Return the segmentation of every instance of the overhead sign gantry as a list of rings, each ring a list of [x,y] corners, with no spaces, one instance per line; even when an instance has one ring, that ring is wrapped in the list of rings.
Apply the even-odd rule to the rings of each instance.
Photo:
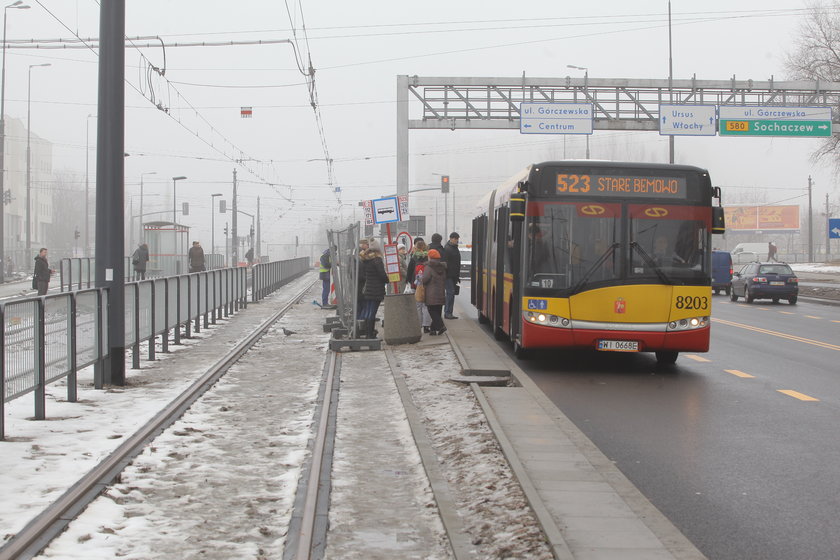
[[[776,132],[786,136],[820,136],[840,133],[840,115],[831,114],[831,108],[840,106],[840,82],[791,81],[715,80],[645,80],[598,78],[570,78],[419,77],[402,75],[397,77],[397,185],[399,195],[408,193],[408,133],[410,129],[468,129],[472,130],[511,129],[526,133],[586,134],[587,124],[564,116],[558,121],[530,119],[531,113],[523,115],[520,107],[531,108],[548,104],[589,104],[592,109],[591,126],[592,130],[647,130],[669,135],[713,135],[719,132],[720,121],[747,122],[746,131],[731,130],[743,125],[732,124],[723,136],[764,136]],[[736,112],[748,108],[819,109],[824,112],[810,114],[798,122],[776,117],[750,119]],[[419,101],[419,110],[411,114],[410,103],[412,99]],[[709,121],[718,111],[720,115],[717,123]],[[535,132],[540,123],[545,123],[541,132]]]

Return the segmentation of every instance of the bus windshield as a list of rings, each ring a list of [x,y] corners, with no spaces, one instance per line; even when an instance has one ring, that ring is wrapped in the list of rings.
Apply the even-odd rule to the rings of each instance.
[[[526,264],[526,288],[558,290],[574,293],[593,287],[622,283],[702,284],[707,275],[708,246],[706,248],[708,210],[701,207],[680,205],[572,202],[529,202],[528,218],[525,224]]]
[[[617,244],[621,213],[619,204],[562,203],[531,203],[532,212],[526,224],[526,232],[528,251],[528,279],[527,286],[536,288],[569,289],[583,281],[600,282],[619,279],[619,254]]]

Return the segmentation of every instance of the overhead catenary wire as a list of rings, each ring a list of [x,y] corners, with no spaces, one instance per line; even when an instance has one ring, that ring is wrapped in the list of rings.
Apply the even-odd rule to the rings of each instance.
[[[250,166],[243,162],[248,161],[258,161],[253,158],[249,158],[245,152],[230,141],[207,120],[169,81],[161,70],[151,63],[148,59],[136,46],[132,45],[139,53],[142,60],[146,61],[147,66],[152,67],[160,77],[164,81],[174,90],[179,99],[183,100],[199,119],[205,123],[210,128],[211,132],[216,134],[236,153],[229,153],[216,146],[213,142],[205,138],[196,130],[190,129],[180,118],[176,118],[159,100],[156,104],[154,95],[145,93],[127,79],[124,80],[133,90],[149,101],[196,138],[231,162],[239,165],[256,177],[262,180],[266,185],[270,186],[278,183],[278,181],[272,181],[264,177]],[[78,39],[98,57],[99,53],[94,47],[82,39],[60,18],[45,6],[41,0],[34,1],[60,24]]]

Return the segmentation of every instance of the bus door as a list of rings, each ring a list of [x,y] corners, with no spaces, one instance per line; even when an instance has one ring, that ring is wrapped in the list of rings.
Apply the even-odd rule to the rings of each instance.
[[[522,317],[521,307],[522,297],[522,242],[523,222],[513,222],[508,220],[505,245],[506,249],[505,264],[505,271],[513,276],[513,283],[510,304],[509,333],[511,340],[515,340],[521,331]]]
[[[495,224],[496,224],[494,247],[496,247],[495,255],[495,295],[493,307],[493,314],[492,323],[494,334],[497,338],[502,338],[505,332],[504,325],[504,316],[505,306],[504,297],[506,292],[505,283],[505,274],[506,270],[505,263],[507,232],[509,209],[505,206],[497,208]]]
[[[485,215],[474,219],[472,223],[472,237],[473,241],[472,252],[471,285],[471,302],[479,311],[483,311],[484,307],[485,257],[485,241],[487,218]]]

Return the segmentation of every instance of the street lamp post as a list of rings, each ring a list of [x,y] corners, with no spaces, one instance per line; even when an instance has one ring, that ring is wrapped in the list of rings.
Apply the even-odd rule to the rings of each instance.
[[[139,227],[139,239],[142,244],[143,241],[143,222],[142,218],[144,206],[143,207],[144,195],[144,186],[143,177],[146,175],[156,175],[156,172],[145,172],[141,173],[140,184],[140,207],[139,212],[141,217]]]
[[[172,218],[173,244],[173,249],[176,253],[180,255],[180,251],[177,246],[178,235],[176,229],[177,220],[176,201],[176,189],[177,181],[186,179],[186,176],[177,176],[172,178],[173,182],[173,214]]]
[[[84,251],[85,256],[89,256],[90,252],[89,237],[89,122],[90,118],[96,118],[97,116],[92,114],[88,114],[86,120],[86,130],[85,177],[85,228]]]
[[[0,282],[5,282],[5,253],[4,249],[5,243],[5,190],[5,111],[5,63],[6,41],[6,25],[7,11],[9,8],[18,9],[28,9],[31,7],[23,3],[22,0],[18,0],[4,7],[3,30],[2,59],[2,78],[0,78]]]
[[[584,88],[588,91],[588,68],[574,65],[567,65],[567,67],[573,69],[582,70],[585,72],[584,79]],[[585,155],[586,159],[590,159],[590,136],[588,133],[586,136],[586,153]]]
[[[31,255],[31,72],[33,67],[44,67],[51,66],[51,63],[41,63],[43,64],[29,65],[28,76],[27,113],[27,136],[26,159],[26,241],[27,253]]]
[[[215,197],[219,197],[224,195],[221,193],[210,194],[211,198],[211,254],[215,254],[215,227],[214,223],[215,217]]]

